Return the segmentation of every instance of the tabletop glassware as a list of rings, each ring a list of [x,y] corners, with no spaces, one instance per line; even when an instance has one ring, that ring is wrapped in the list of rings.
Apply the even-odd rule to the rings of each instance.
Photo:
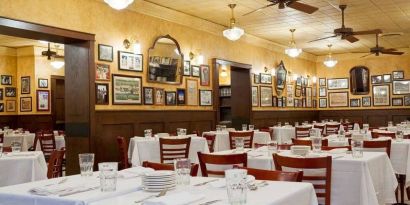
[[[249,130],[252,131],[254,130],[254,125],[249,125]]]
[[[227,192],[228,196],[229,204],[232,205],[245,205],[247,201],[247,170],[243,169],[227,169],[229,170],[225,170],[225,175]]]
[[[93,172],[94,160],[94,153],[81,153],[83,154],[79,154],[79,161],[81,176],[92,176]]]
[[[216,125],[216,130],[217,132],[221,132],[222,130],[221,125]]]
[[[104,162],[98,164],[99,173],[100,183],[100,188],[102,192],[112,192],[116,191],[117,177],[118,166],[118,162]]]
[[[278,148],[278,146],[277,141],[272,140],[267,143],[268,147],[268,154],[270,155],[277,152]]]
[[[242,137],[236,137],[235,140],[235,147],[236,151],[243,151],[244,149],[244,138]]]
[[[11,145],[12,152],[20,152],[21,150],[22,143],[17,141],[13,141],[11,144]]]
[[[149,138],[153,137],[152,136],[152,129],[147,129],[145,130],[144,131],[144,137]]]
[[[289,122],[285,122],[284,125],[287,126],[289,125]]]
[[[313,152],[317,153],[320,152],[321,152],[322,140],[322,138],[317,136],[312,136],[314,137],[311,137]]]
[[[247,124],[242,124],[242,131],[246,131],[247,129]]]
[[[338,133],[338,137],[337,135],[338,141],[344,141],[345,139],[345,131],[342,129],[340,129]]]
[[[396,134],[396,139],[398,142],[402,142],[404,138],[404,134],[403,131],[397,131]]]
[[[299,126],[299,122],[295,122],[295,127]]]
[[[352,153],[352,157],[355,158],[362,158],[363,156],[363,141],[361,140],[352,140],[351,143]]]
[[[181,159],[175,159],[174,162],[174,168],[176,175],[176,184],[185,186],[190,185],[190,178],[191,164],[190,159],[183,158]]]
[[[281,127],[281,122],[278,122],[277,125],[279,127]]]
[[[388,127],[393,127],[393,122],[392,121],[388,121]]]
[[[221,125],[221,129],[222,131],[226,131],[227,129],[226,125]]]

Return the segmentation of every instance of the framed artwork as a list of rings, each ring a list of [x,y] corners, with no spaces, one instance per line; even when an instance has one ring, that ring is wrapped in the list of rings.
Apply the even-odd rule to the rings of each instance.
[[[371,105],[371,97],[369,96],[365,97],[362,97],[362,106],[365,107],[370,107]]]
[[[272,76],[271,74],[261,73],[260,74],[260,83],[263,84],[272,84]]]
[[[186,76],[190,76],[191,74],[191,68],[190,61],[184,61],[184,66],[183,75]]]
[[[309,82],[308,78],[303,77],[302,80],[302,85],[303,87],[307,87],[309,83],[308,80]]]
[[[325,98],[320,98],[319,101],[319,108],[327,108],[327,99]]]
[[[350,107],[360,107],[360,99],[350,99]]]
[[[317,97],[317,88],[315,85],[312,89],[312,95],[314,98]]]
[[[283,107],[283,98],[282,97],[278,97],[277,100],[277,107]]]
[[[209,86],[210,84],[210,69],[208,65],[201,65],[200,68],[200,85],[203,86]]]
[[[6,103],[6,111],[9,112],[15,112],[16,110],[16,101],[14,100],[7,100]]]
[[[319,90],[319,97],[326,97],[327,96],[326,87],[320,87]]]
[[[199,94],[200,102],[200,106],[212,106],[212,91],[210,90],[200,90]]]
[[[277,95],[280,96],[281,96],[286,87],[287,74],[287,70],[284,65],[283,61],[281,60],[277,68],[276,67],[275,82],[275,88],[274,86]],[[269,73],[270,78],[272,78],[272,77]],[[262,80],[261,81],[262,83]]]
[[[302,91],[301,87],[296,87],[295,92],[295,97],[300,97],[302,93]]]
[[[165,94],[166,99],[165,102],[166,105],[176,105],[176,92],[172,91],[166,91]]]
[[[49,111],[50,109],[50,92],[47,90],[37,90],[37,111]]]
[[[25,77],[21,77],[21,94],[30,94],[30,76],[23,76]]]
[[[296,86],[300,86],[301,88],[302,84],[302,77],[297,77],[296,82]]]
[[[3,88],[0,88],[0,100],[3,100],[4,96],[4,92]]]
[[[133,71],[138,72],[142,72],[143,70],[143,55],[141,54],[135,54],[130,52],[118,51],[118,69],[120,70]]]
[[[332,79],[327,79],[327,89],[330,90],[347,89],[349,88],[349,82],[348,78],[336,78]],[[329,101],[329,105],[330,107],[330,103]]]
[[[293,85],[291,84],[287,84],[286,87],[287,92],[286,95],[287,98],[286,103],[287,107],[293,107],[294,105],[294,98]]]
[[[302,100],[302,107],[306,107],[306,99],[304,97]]]
[[[383,76],[381,75],[374,75],[376,76],[371,76],[371,83],[374,84],[379,84],[383,83]]]
[[[392,105],[395,106],[403,106],[403,98],[392,98]]]
[[[392,82],[391,78],[391,74],[384,74],[383,77],[383,82],[386,83],[391,83]]]
[[[313,108],[317,108],[317,100],[316,99],[312,101],[312,106]]]
[[[404,71],[394,71],[392,72],[393,80],[404,79]]]
[[[14,87],[6,87],[5,90],[5,96],[8,97],[16,97],[16,88]]]
[[[254,107],[258,107],[259,105],[259,95],[258,86],[252,86],[252,91],[251,89],[252,95],[252,106]]]
[[[109,103],[109,85],[104,83],[96,83],[96,92],[95,90],[96,97],[95,104],[100,105],[108,105]]]
[[[144,104],[147,105],[153,105],[154,103],[154,88],[152,87],[143,87],[144,99]]]
[[[187,99],[187,105],[198,105],[198,80],[194,79],[186,79],[186,83]]]
[[[286,107],[287,105],[286,106],[287,98],[286,97],[282,97],[282,107]]]
[[[263,107],[267,107],[272,106],[272,87],[264,86],[260,86],[260,106]]]
[[[31,112],[32,110],[32,97],[21,97],[20,100],[20,112]]]
[[[254,78],[254,84],[260,84],[260,75],[258,74],[253,74]]]
[[[294,107],[298,107],[299,105],[299,99],[294,99]]]
[[[404,96],[404,106],[410,106],[410,95],[406,95],[408,96]]]
[[[12,85],[12,76],[10,75],[1,75],[1,85]]]
[[[388,85],[374,85],[373,88],[373,106],[390,106],[390,86]]]
[[[200,67],[196,65],[192,65],[191,68],[191,76],[196,77],[200,77]]]
[[[330,92],[332,93],[328,93],[329,105],[329,107],[349,107],[349,99],[348,92]]]
[[[44,79],[40,78],[38,80],[38,87],[41,88],[48,88],[48,79]]]
[[[326,86],[326,78],[319,78],[319,86]]]
[[[273,107],[277,107],[277,96],[273,96],[272,99],[272,105]]]
[[[113,74],[112,77],[112,104],[128,104],[133,105],[142,104],[142,82],[141,77]]]
[[[308,108],[312,107],[312,89],[311,87],[307,87],[305,88],[306,98],[306,107],[308,107]]]
[[[155,105],[164,105],[165,103],[165,93],[164,89],[160,88],[155,88],[154,91],[155,99],[154,101]]]
[[[410,80],[397,80],[393,81],[393,94],[395,95],[410,94]]]
[[[0,103],[0,112],[4,112],[4,103]]]
[[[96,80],[107,81],[111,80],[110,79],[110,74],[111,76],[110,69],[110,65],[106,64],[96,63]]]
[[[113,47],[108,45],[100,44],[98,44],[98,60],[101,61],[113,62]]]
[[[184,89],[177,89],[176,93],[177,97],[177,105],[185,105],[186,103],[186,90]]]

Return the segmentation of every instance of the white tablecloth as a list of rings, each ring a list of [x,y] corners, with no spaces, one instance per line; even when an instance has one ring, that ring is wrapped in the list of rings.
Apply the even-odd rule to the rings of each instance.
[[[64,136],[55,136],[56,148],[58,150],[59,150],[64,147],[65,147],[65,140]],[[38,142],[36,147],[36,151],[37,150],[41,151],[41,147],[39,142]]]
[[[21,152],[17,153],[11,153],[3,154],[0,158],[0,187],[18,184],[40,180],[47,179],[47,165],[45,161],[44,156],[42,152]],[[0,198],[0,205],[2,200]]]
[[[212,134],[216,134],[214,151],[219,151],[228,150],[230,149],[229,134],[229,133],[225,131],[219,132],[212,131],[210,132],[204,132],[203,134],[209,133]],[[254,131],[254,134],[253,143],[257,143],[264,144],[268,142],[271,138],[270,139],[270,134],[267,132]]]
[[[291,126],[282,126],[280,127],[276,126],[274,127],[270,127],[270,129],[273,133],[273,139],[277,141],[278,144],[292,143],[292,141],[291,139],[295,138],[295,127]]]
[[[22,144],[22,151],[28,151],[29,148],[33,146],[35,137],[35,134],[33,133],[25,134],[27,133],[19,134],[12,133],[10,134],[6,134],[4,137],[3,147],[4,146],[11,146],[11,143],[15,141],[23,143]],[[65,147],[65,143],[64,136],[57,136],[55,137],[56,145],[56,149],[60,149],[63,147]],[[37,150],[41,150],[40,147],[40,143],[38,143],[36,149]]]
[[[129,147],[128,152],[128,156],[133,166],[140,166],[143,161],[160,162],[160,149],[159,140],[156,138],[151,138],[147,139],[142,137],[135,137],[130,139]],[[191,141],[189,153],[189,157],[192,163],[198,163],[197,152],[209,153],[209,149],[207,143],[205,139],[201,137],[191,137]]]

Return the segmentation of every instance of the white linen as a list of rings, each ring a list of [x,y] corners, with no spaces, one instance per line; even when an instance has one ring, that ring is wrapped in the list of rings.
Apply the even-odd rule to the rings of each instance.
[[[186,205],[200,200],[205,198],[205,194],[192,194],[188,192],[183,191],[178,193],[166,195],[161,197],[148,199],[144,201],[144,205]]]
[[[33,133],[25,133],[21,134],[12,133],[4,135],[4,139],[3,146],[11,146],[11,143],[15,141],[17,141],[21,143],[22,145],[21,150],[24,151],[28,151],[29,148],[33,146],[35,137],[35,134]],[[58,149],[58,150],[65,146],[65,141],[64,136],[57,136],[55,137],[56,145],[56,149]],[[37,143],[36,150],[41,152],[40,143]]]
[[[59,150],[64,147],[65,147],[65,137],[61,135],[62,136],[55,136],[56,148],[58,150]],[[41,151],[41,146],[39,142],[38,142],[36,146],[36,150],[39,151]]]
[[[276,126],[274,127],[270,127],[270,129],[273,133],[273,139],[276,140],[278,144],[288,144],[292,143],[292,141],[291,139],[295,138],[295,127],[286,127],[284,126],[280,127]]]
[[[214,151],[219,151],[228,150],[230,149],[229,134],[228,132],[224,131],[218,132],[213,131],[209,132],[204,132],[203,134],[209,133],[212,134],[216,134]],[[268,142],[271,138],[270,139],[270,134],[267,132],[254,131],[254,134],[253,143],[257,143],[264,144]]]

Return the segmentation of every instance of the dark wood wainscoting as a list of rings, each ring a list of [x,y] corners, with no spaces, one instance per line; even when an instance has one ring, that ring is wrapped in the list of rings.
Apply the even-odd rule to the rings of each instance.
[[[31,132],[35,132],[42,129],[53,129],[53,123],[52,116],[48,114],[46,115],[8,115],[0,116],[0,128],[3,128],[4,126],[8,126],[13,129],[20,128],[28,129]]]
[[[252,122],[255,126],[256,128],[263,127],[272,126],[277,124],[277,122],[288,122],[292,124],[296,122],[310,121],[317,120],[318,116],[317,111],[313,110],[305,110],[301,111],[295,110],[296,111],[290,110],[284,110],[282,111],[252,111],[253,115]]]

